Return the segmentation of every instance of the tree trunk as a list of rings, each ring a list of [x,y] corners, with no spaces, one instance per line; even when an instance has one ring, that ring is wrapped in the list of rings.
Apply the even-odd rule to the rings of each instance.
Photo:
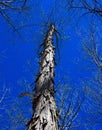
[[[29,121],[28,126],[28,130],[58,130],[58,115],[56,105],[54,98],[54,66],[55,62],[54,59],[55,53],[54,51],[55,49],[53,45],[53,35],[55,31],[54,25],[52,24],[51,23],[50,28],[47,33],[46,37],[43,44],[43,52],[42,50],[41,54],[40,71],[38,77],[37,75],[35,91],[34,100],[33,105],[34,113],[31,120]]]

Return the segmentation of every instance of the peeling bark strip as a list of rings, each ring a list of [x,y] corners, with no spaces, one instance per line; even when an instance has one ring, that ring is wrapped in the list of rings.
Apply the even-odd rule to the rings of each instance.
[[[58,116],[55,102],[54,98],[50,93],[50,91],[46,90],[45,90],[43,94],[38,98],[37,103],[35,108],[35,112],[31,120],[28,125],[29,125],[28,130],[58,130]]]
[[[52,23],[44,41],[43,46],[44,48],[41,54],[40,72],[36,80],[35,94],[37,98],[35,99],[34,100],[34,113],[31,120],[29,121],[28,126],[28,130],[58,130],[58,115],[55,101],[53,96],[54,92],[54,58],[55,55],[54,50],[55,50],[53,44],[53,35],[55,31],[54,25]]]
[[[41,53],[41,57],[40,68],[40,72],[36,80],[36,89],[35,87],[36,93],[40,92],[45,89],[49,89],[51,93],[52,91],[53,93],[54,87],[53,79],[54,77],[54,57],[55,55],[54,50],[55,50],[53,45],[53,41],[52,39],[55,29],[54,30],[54,25],[51,25],[49,30],[44,41],[43,46],[44,49]]]

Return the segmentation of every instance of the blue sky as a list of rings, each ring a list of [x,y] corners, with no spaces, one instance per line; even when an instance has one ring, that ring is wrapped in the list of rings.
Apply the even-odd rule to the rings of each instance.
[[[7,10],[8,15],[11,16],[11,20],[13,24],[14,24],[16,28],[20,28],[18,30],[21,36],[20,38],[19,36],[1,15],[0,16],[0,72],[0,81],[1,91],[0,95],[2,95],[2,91],[4,86],[5,86],[5,88],[9,89],[9,92],[4,100],[4,101],[5,102],[0,105],[5,106],[5,110],[1,111],[4,115],[8,116],[7,112],[15,101],[16,99],[21,105],[23,101],[24,102],[28,101],[29,103],[28,99],[18,99],[18,96],[21,92],[26,91],[31,91],[31,89],[27,88],[24,84],[28,85],[34,82],[34,80],[39,69],[37,62],[38,62],[38,57],[37,50],[39,46],[42,42],[44,38],[45,33],[48,28],[47,24],[54,23],[56,28],[61,35],[61,37],[59,36],[58,44],[60,53],[60,60],[58,61],[59,56],[58,53],[58,49],[57,47],[56,53],[57,65],[55,69],[56,74],[55,81],[56,83],[64,77],[65,83],[70,85],[71,87],[75,87],[81,90],[83,86],[81,81],[86,82],[88,78],[90,78],[95,73],[90,69],[88,69],[88,68],[92,62],[81,45],[82,41],[82,40],[78,34],[81,33],[81,37],[85,38],[87,33],[89,29],[89,25],[91,17],[89,16],[85,18],[78,20],[77,17],[71,16],[71,13],[68,14],[64,8],[64,4],[60,2],[57,4],[54,3],[54,0],[46,0],[38,1],[40,0],[30,3],[29,1],[28,5],[29,9],[22,14],[21,14],[11,10]],[[98,23],[102,26],[100,22],[98,21],[96,17],[95,16],[96,20],[95,23],[97,24]],[[5,124],[3,121],[4,125],[0,125],[1,130]],[[85,116],[82,111],[80,115],[81,116]],[[102,125],[100,125],[97,130],[101,129]],[[26,26],[22,29],[21,27],[22,25]],[[30,114],[26,114],[26,118],[28,115],[28,118]],[[79,121],[83,123],[83,119]],[[10,120],[7,124],[11,124]],[[76,25],[76,21],[78,21],[78,24]],[[62,21],[63,22],[61,25],[61,19]],[[32,24],[35,26],[30,26]],[[19,128],[17,130],[21,129],[23,128]],[[11,126],[8,125],[10,128],[12,125]],[[81,130],[80,127],[79,130]],[[27,113],[27,109],[26,112]]]

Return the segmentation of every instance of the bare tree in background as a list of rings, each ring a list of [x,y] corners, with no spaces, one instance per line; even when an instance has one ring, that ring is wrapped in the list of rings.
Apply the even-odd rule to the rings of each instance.
[[[61,90],[61,94],[60,92],[56,92],[58,93],[58,97],[59,101],[56,102],[60,103],[58,105],[60,118],[59,119],[59,129],[62,130],[66,130],[64,129],[70,130],[76,128],[78,128],[84,126],[84,124],[80,123],[80,118],[79,120],[78,115],[81,109],[82,105],[84,101],[84,93],[82,98],[81,94],[79,98],[79,94],[78,91],[72,88],[72,89],[67,85],[63,85],[65,84],[61,85],[64,87]]]
[[[76,11],[80,11],[80,14],[83,16],[89,14],[94,14],[98,16],[102,17],[102,1],[98,0],[89,0],[91,1],[85,0],[65,0],[67,1],[66,8],[66,9],[71,10],[73,10],[73,14],[75,10],[76,13]]]
[[[101,43],[101,37],[98,35],[96,30],[97,30],[95,25],[93,24],[91,24],[90,31],[90,38],[86,40],[83,41],[84,47],[91,60],[91,69],[93,65],[94,67],[94,77],[89,79],[91,80],[87,83],[89,84],[87,88],[86,89],[87,99],[88,97],[89,102],[92,102],[90,103],[94,105],[89,106],[91,111],[90,113],[91,117],[91,121],[89,118],[89,122],[92,123],[97,124],[102,123],[102,52],[101,54],[102,47],[100,41]]]
[[[27,1],[28,0],[17,0],[19,1],[13,0],[2,0],[4,1],[0,0],[0,12],[4,10],[10,10],[8,9],[17,10],[23,10],[25,5]]]
[[[95,66],[94,71],[94,78],[90,77],[90,80],[88,81],[89,85],[86,89],[87,97],[90,101],[91,107],[89,104],[89,109],[91,109],[91,112],[89,116],[91,117],[91,121],[89,118],[88,123],[90,122],[93,123],[93,128],[95,123],[102,123],[102,53],[100,53],[100,50],[102,50],[102,49],[100,49],[102,47],[101,44],[101,38],[98,37],[96,41],[96,36],[102,32],[100,30],[96,35],[95,32],[91,26],[90,35],[86,41],[85,37],[83,41],[84,45],[84,49],[85,48],[88,55],[89,55],[88,59],[90,57],[92,63],[91,65],[91,69],[93,65]],[[83,17],[85,21],[86,16],[90,16],[88,17],[91,23],[94,19],[101,20],[102,16],[102,1],[98,0],[65,0],[65,5],[64,7],[66,8],[67,12],[71,12],[71,16],[70,17],[74,16],[73,19],[76,18],[74,17],[78,18],[78,20],[79,22],[79,18],[81,18]],[[101,23],[97,23],[99,28],[101,28]],[[84,35],[82,34],[81,38],[83,38]],[[77,28],[78,29],[82,27]],[[76,20],[75,23],[76,25]],[[87,28],[88,30],[88,25]],[[97,19],[96,17],[97,15]],[[92,124],[91,125],[92,127]]]
[[[10,11],[11,11],[12,14],[13,12],[14,11],[19,11],[23,12],[26,8],[25,5],[26,7],[27,0],[16,0],[18,1],[14,0],[2,0],[4,1],[0,0],[0,14],[7,22],[14,30],[14,31],[18,32],[15,26],[12,21],[10,16],[9,16],[7,12]]]
[[[99,51],[98,45],[95,39],[95,35],[93,31],[91,29],[91,37],[90,35],[91,40],[90,43],[91,41],[91,46],[88,46],[88,44],[84,44],[84,46],[86,50],[92,59],[93,61],[99,69],[101,72],[102,70],[102,58],[101,54],[100,56],[99,53],[98,49]],[[101,44],[100,43],[100,45],[101,45]]]

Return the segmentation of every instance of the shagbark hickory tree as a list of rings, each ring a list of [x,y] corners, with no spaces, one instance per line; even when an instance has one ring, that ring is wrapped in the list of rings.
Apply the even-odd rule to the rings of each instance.
[[[40,71],[37,77],[36,81],[35,92],[33,104],[34,113],[31,119],[28,123],[28,130],[58,130],[58,114],[56,106],[56,103],[54,97],[54,68],[55,62],[54,58],[55,54],[55,49],[53,43],[53,36],[55,32],[55,28],[53,24],[51,24],[49,29],[46,35],[46,37],[42,45],[43,47],[41,54]]]

